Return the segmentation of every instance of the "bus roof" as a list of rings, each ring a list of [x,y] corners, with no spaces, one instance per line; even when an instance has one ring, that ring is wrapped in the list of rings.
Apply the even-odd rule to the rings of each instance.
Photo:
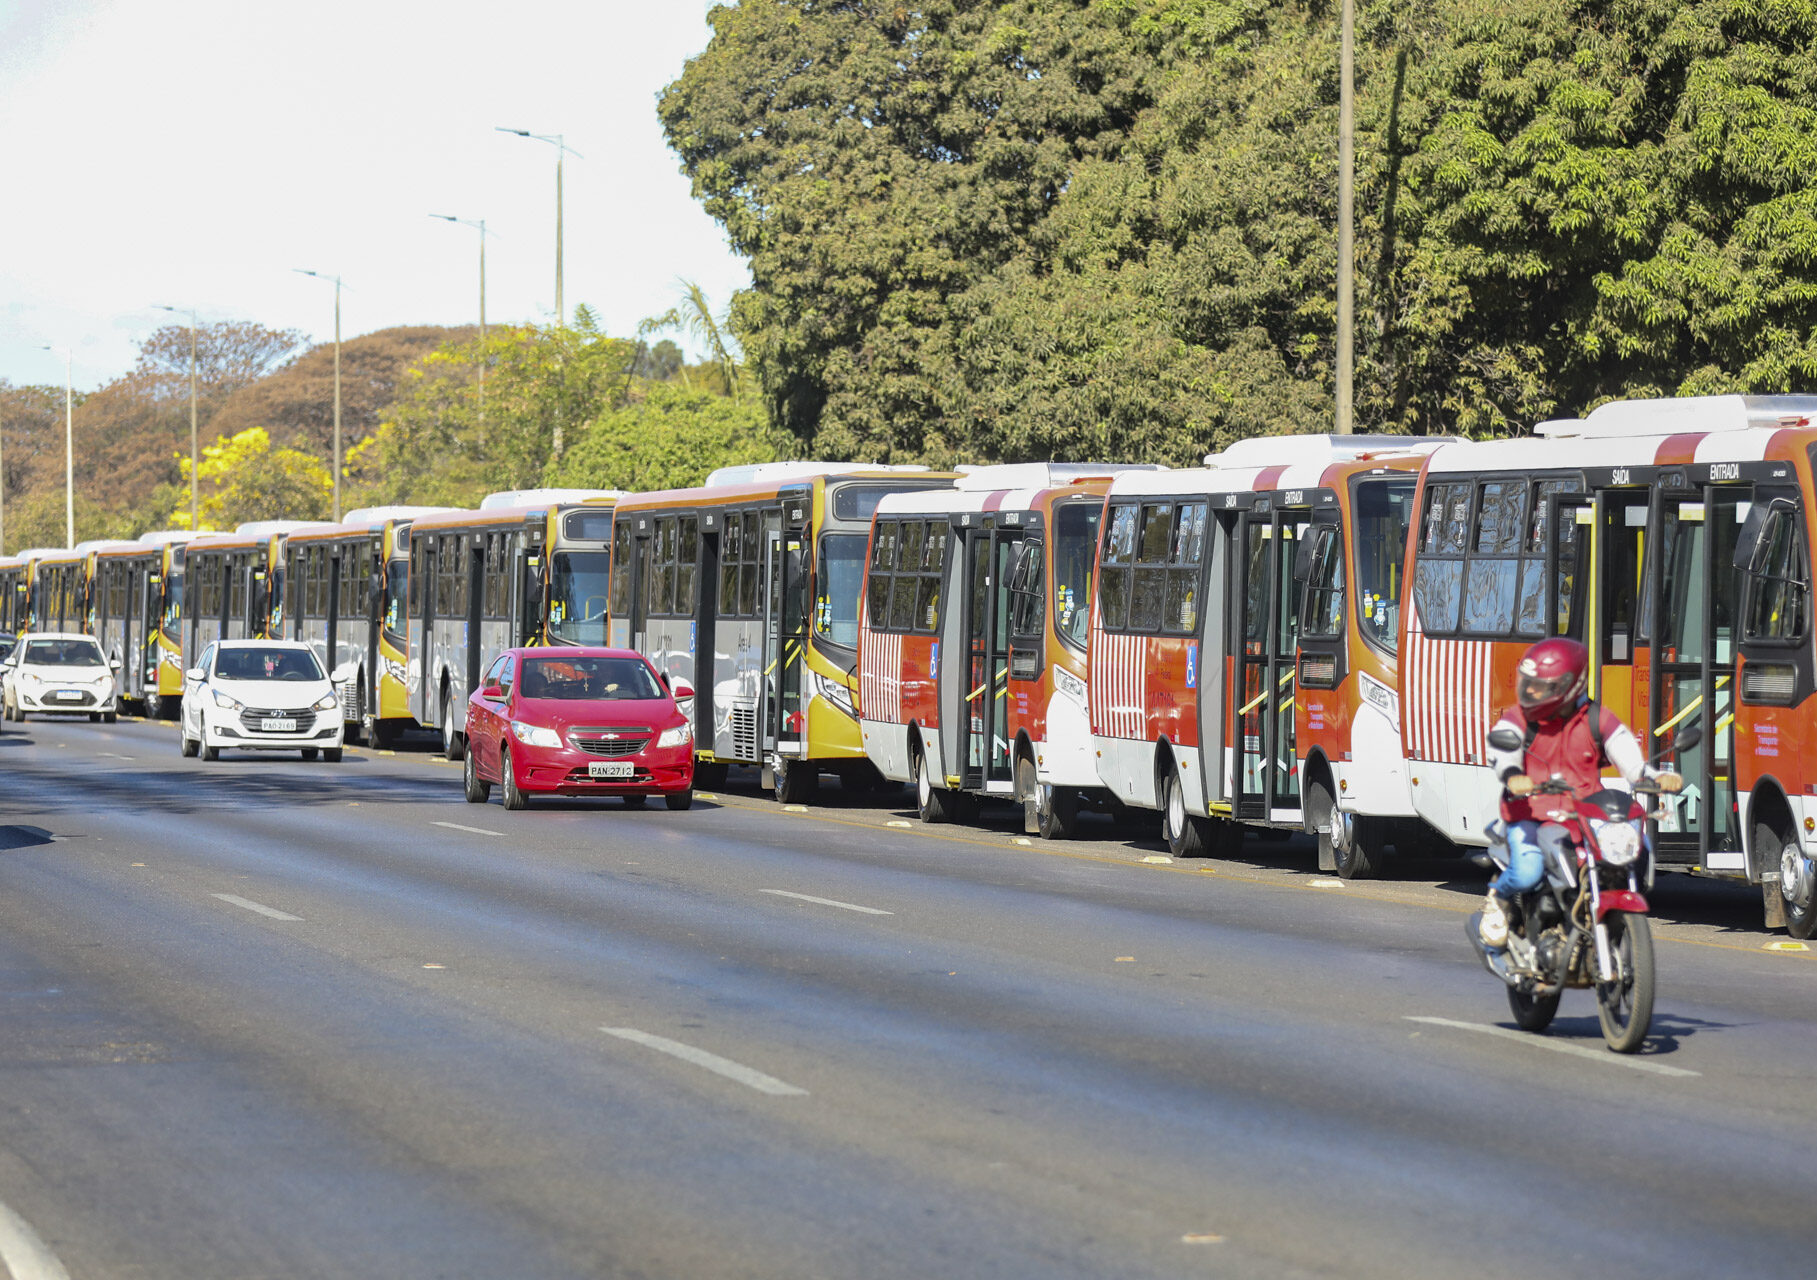
[[[551,504],[570,504],[607,501],[614,501],[625,496],[625,491],[612,489],[548,488],[534,488],[494,492],[483,498],[479,505],[479,510],[512,509]]]
[[[133,540],[121,539],[95,539],[79,542],[72,550],[72,555],[85,556],[92,552],[107,550],[116,550],[138,547],[142,545]]]
[[[209,530],[196,531],[168,529],[147,532],[138,536],[136,542],[152,546],[164,546],[191,541],[200,537],[216,535],[217,531]]]
[[[1456,442],[1459,437],[1419,437],[1383,434],[1354,435],[1308,434],[1252,437],[1233,442],[1221,452],[1206,455],[1203,462],[1207,468],[1253,468],[1316,465],[1321,467],[1383,453],[1431,453],[1446,444]]]
[[[1061,486],[1089,479],[1108,480],[1125,470],[1158,471],[1168,469],[1158,464],[1032,462],[958,467],[959,477],[952,483],[955,489],[971,491],[982,490],[1037,490]]]
[[[236,525],[235,534],[247,537],[264,537],[301,531],[334,527],[333,521],[264,520],[247,522]]]
[[[919,464],[879,464],[859,462],[828,462],[795,460],[728,466],[714,470],[706,479],[703,488],[786,483],[792,481],[858,473],[929,473],[932,469]],[[670,492],[688,492],[688,490],[674,490]]]
[[[453,507],[394,504],[360,508],[349,511],[343,517],[343,524],[368,526],[394,520],[412,519],[459,510]]]

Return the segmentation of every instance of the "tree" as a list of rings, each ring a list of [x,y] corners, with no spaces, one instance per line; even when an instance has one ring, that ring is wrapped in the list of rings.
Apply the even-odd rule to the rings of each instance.
[[[288,447],[274,447],[269,432],[255,426],[204,448],[197,474],[200,488],[199,515],[202,528],[231,529],[241,522],[270,519],[320,520],[329,518],[332,488],[330,471],[319,458]],[[173,528],[188,528],[187,503],[171,514]],[[185,485],[189,476],[189,458],[181,455],[179,465]]]
[[[696,283],[680,279],[681,295],[676,305],[660,315],[646,319],[639,324],[639,337],[666,330],[680,330],[703,346],[710,361],[719,371],[728,394],[736,396],[743,393],[742,370],[736,340],[730,333],[730,316],[716,316],[704,290]]]
[[[667,382],[650,385],[626,404],[608,410],[584,429],[563,458],[551,465],[544,479],[552,485],[612,488],[641,491],[698,485],[716,467],[774,460],[779,456],[777,439],[769,429],[759,406],[749,399],[734,399],[705,389],[691,389]]]

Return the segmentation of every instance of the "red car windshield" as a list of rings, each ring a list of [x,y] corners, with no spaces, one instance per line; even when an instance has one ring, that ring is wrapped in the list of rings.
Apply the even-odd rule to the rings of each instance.
[[[642,700],[662,698],[664,694],[647,665],[635,658],[591,656],[542,657],[523,660],[519,688],[522,697],[533,699],[572,700]]]

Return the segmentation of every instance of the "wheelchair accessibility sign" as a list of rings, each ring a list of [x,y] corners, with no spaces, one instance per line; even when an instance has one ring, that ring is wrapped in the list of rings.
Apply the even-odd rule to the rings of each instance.
[[[1187,657],[1185,683],[1185,687],[1189,689],[1196,689],[1198,670],[1198,656],[1199,646],[1197,641],[1188,643],[1187,652]]]

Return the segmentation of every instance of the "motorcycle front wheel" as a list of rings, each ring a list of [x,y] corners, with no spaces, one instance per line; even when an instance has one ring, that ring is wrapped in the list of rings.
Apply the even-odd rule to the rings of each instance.
[[[1654,954],[1649,922],[1645,916],[1612,910],[1603,918],[1619,971],[1615,982],[1595,984],[1601,1027],[1607,1046],[1618,1053],[1633,1053],[1641,1047],[1649,1030],[1655,994]]]
[[[1553,1020],[1560,1002],[1561,992],[1555,991],[1548,995],[1538,995],[1517,985],[1508,987],[1508,998],[1515,1021],[1522,1030],[1536,1033],[1545,1031]]]

